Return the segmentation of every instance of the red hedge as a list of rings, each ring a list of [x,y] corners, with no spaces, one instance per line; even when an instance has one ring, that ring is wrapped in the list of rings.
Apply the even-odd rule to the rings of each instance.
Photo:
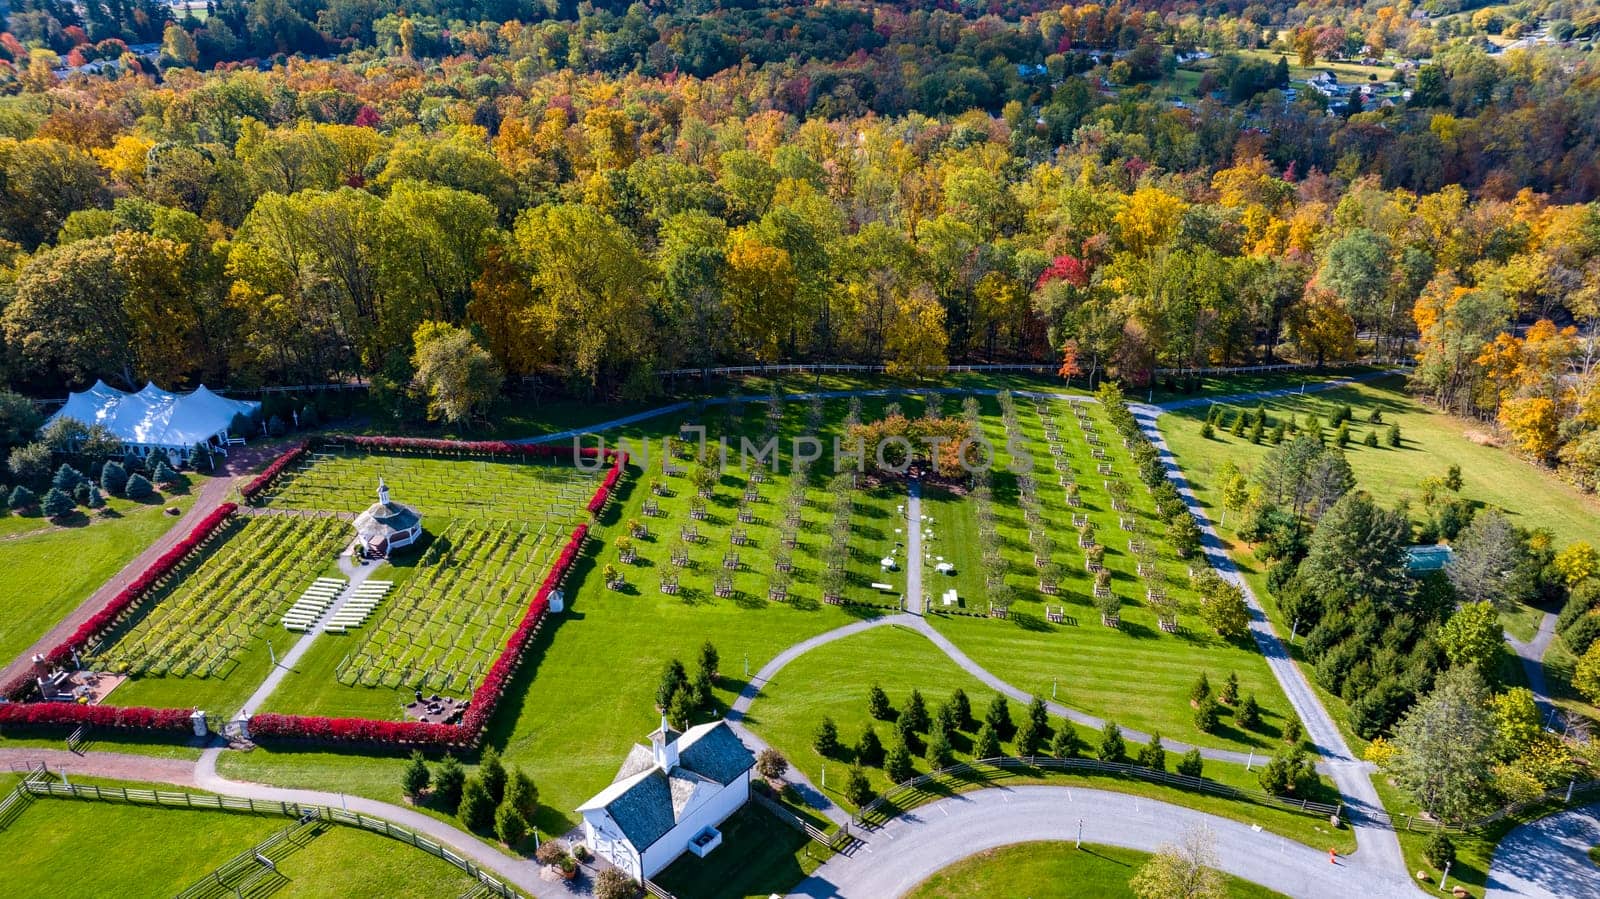
[[[187,732],[190,728],[190,710],[79,704],[63,702],[0,703],[0,725],[37,726],[74,726],[81,724],[122,729]]]
[[[224,503],[207,515],[179,543],[162,555],[147,569],[137,577],[98,612],[77,628],[70,637],[46,654],[46,661],[52,665],[60,665],[69,660],[74,647],[83,645],[113,625],[118,617],[140,599],[158,579],[164,576],[179,564],[238,509],[235,503]],[[30,672],[7,685],[2,692],[8,696],[16,697],[24,694],[32,683],[33,676]]]
[[[291,464],[297,460],[309,450],[309,442],[301,442],[281,455],[269,465],[266,469],[241,490],[242,496],[246,499],[252,499],[274,481]]]

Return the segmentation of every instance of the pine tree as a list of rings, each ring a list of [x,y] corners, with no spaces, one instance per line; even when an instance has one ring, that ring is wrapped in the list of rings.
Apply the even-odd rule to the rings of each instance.
[[[956,713],[957,719],[956,729],[962,731],[970,730],[975,723],[972,714],[971,704],[967,696],[962,689],[958,688],[950,696],[950,701]]]
[[[1195,711],[1194,720],[1196,728],[1204,733],[1213,733],[1217,727],[1219,722],[1219,714],[1218,705],[1212,697],[1208,696],[1200,701]]]
[[[953,750],[948,736],[943,730],[934,730],[929,738],[925,754],[931,768],[936,770],[947,767],[953,762]]]
[[[1218,696],[1219,701],[1226,705],[1232,705],[1237,701],[1239,684],[1236,672],[1230,672]]]
[[[1049,728],[1049,715],[1046,701],[1042,697],[1036,696],[1031,699],[1028,711],[1029,719],[1041,733],[1047,732]]]
[[[875,798],[875,794],[871,787],[870,782],[865,772],[859,767],[853,766],[847,776],[844,794],[848,801],[859,808],[868,804]]]
[[[659,682],[656,697],[656,704],[658,709],[664,712],[668,710],[674,696],[687,682],[687,676],[685,668],[678,659],[672,659],[666,666]]]
[[[1126,747],[1119,726],[1114,722],[1109,721],[1104,725],[1098,752],[1099,758],[1104,761],[1119,762],[1125,757]]]
[[[973,754],[974,759],[982,759],[998,757],[1001,751],[1000,742],[994,728],[986,723],[979,730],[974,743]]]
[[[37,500],[35,494],[25,486],[18,484],[10,493],[7,502],[8,507],[13,510],[21,510],[33,506]]]
[[[997,694],[988,706],[984,721],[992,727],[1003,741],[1009,739],[1014,732],[1014,728],[1009,709],[1009,705],[1005,696]]]
[[[150,481],[142,475],[135,474],[129,477],[125,486],[125,493],[128,499],[141,500],[151,497],[154,493],[154,488]]]
[[[1401,431],[1398,423],[1391,423],[1387,433],[1387,443],[1390,448],[1399,448],[1402,444],[1402,440]]]
[[[468,777],[463,784],[458,812],[458,816],[467,829],[478,831],[487,829],[493,826],[496,806],[482,781],[476,777]]]
[[[120,495],[125,489],[129,476],[127,470],[121,463],[114,461],[109,461],[102,468],[100,482],[102,489],[109,495]]]
[[[1151,736],[1151,741],[1140,749],[1137,760],[1139,765],[1158,771],[1165,771],[1165,760],[1166,756],[1159,732],[1154,732]]]
[[[1082,750],[1082,742],[1078,735],[1074,726],[1069,722],[1063,722],[1057,728],[1051,744],[1051,755],[1060,758],[1067,758],[1076,757]]]
[[[41,510],[45,516],[52,518],[58,518],[69,514],[76,509],[76,504],[70,495],[58,488],[52,487],[46,493],[41,503]]]
[[[485,750],[480,759],[478,775],[493,802],[498,805],[503,801],[507,779],[507,773],[497,750],[491,747]]]
[[[704,672],[713,684],[719,675],[720,656],[713,643],[707,641],[701,646],[698,662],[699,671]]]
[[[105,504],[104,496],[99,488],[90,484],[83,502],[86,507],[92,510],[97,510],[103,508]]]
[[[1235,719],[1238,725],[1247,730],[1253,730],[1260,726],[1261,716],[1257,701],[1252,693],[1246,696],[1236,712]]]
[[[531,821],[536,814],[538,806],[538,791],[530,776],[520,766],[513,769],[508,777],[503,801],[517,809],[526,820]]]
[[[813,747],[818,754],[826,758],[837,755],[840,748],[838,737],[837,727],[831,717],[824,716],[819,723],[814,733]]]
[[[1032,757],[1038,754],[1045,737],[1044,732],[1032,717],[1024,721],[1017,734],[1015,746],[1017,754],[1024,757]]]
[[[434,778],[435,793],[446,810],[452,814],[456,813],[460,803],[466,776],[465,769],[455,757],[447,754],[441,762]]]
[[[912,777],[914,770],[912,755],[909,749],[904,742],[898,741],[889,747],[885,757],[884,768],[885,773],[891,782],[898,784]]]
[[[520,811],[508,802],[504,802],[496,809],[494,817],[495,830],[500,842],[509,847],[514,847],[526,837],[528,829],[527,821]]]
[[[888,721],[893,719],[895,715],[887,696],[879,684],[875,683],[869,687],[868,696],[868,708],[869,714],[873,719]]]
[[[901,713],[902,718],[908,719],[908,726],[915,732],[920,733],[925,732],[929,729],[930,721],[924,700],[919,690],[913,689],[904,709]]]
[[[407,765],[402,774],[402,787],[406,796],[416,801],[427,788],[431,779],[430,771],[420,751],[414,751]]]
[[[52,480],[52,486],[57,489],[70,494],[85,477],[75,468],[69,464],[64,463],[57,470]]]
[[[1282,737],[1285,742],[1292,744],[1298,744],[1303,738],[1303,726],[1297,717],[1291,716],[1285,723],[1282,733]]]
[[[1176,765],[1176,772],[1183,776],[1199,778],[1203,776],[1203,758],[1198,748],[1190,748],[1180,759]]]
[[[873,766],[882,765],[884,754],[884,747],[874,728],[868,724],[857,743],[855,753],[858,763]]]
[[[1189,696],[1191,703],[1198,704],[1203,700],[1210,697],[1212,692],[1207,675],[1203,671],[1192,687]]]

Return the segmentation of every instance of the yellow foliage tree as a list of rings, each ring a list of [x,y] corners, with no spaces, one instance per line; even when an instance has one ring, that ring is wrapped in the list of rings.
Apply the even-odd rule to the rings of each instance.
[[[1511,435],[1523,451],[1541,461],[1547,460],[1556,450],[1559,444],[1560,414],[1555,402],[1545,397],[1516,397],[1502,403],[1498,417],[1500,423]]]
[[[1188,205],[1182,199],[1159,188],[1143,187],[1134,192],[1123,209],[1116,214],[1115,222],[1124,246],[1135,254],[1144,255],[1165,244],[1171,239]]]

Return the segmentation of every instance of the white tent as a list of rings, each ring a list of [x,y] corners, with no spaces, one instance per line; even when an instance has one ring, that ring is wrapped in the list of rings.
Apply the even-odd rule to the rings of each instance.
[[[66,404],[49,419],[70,418],[88,425],[98,424],[105,427],[126,446],[145,454],[159,449],[188,458],[196,444],[209,443],[225,451],[230,427],[236,415],[252,416],[258,413],[261,403],[224,398],[202,385],[189,394],[175,394],[161,389],[151,383],[137,393],[124,392],[98,381],[92,387],[70,395]]]

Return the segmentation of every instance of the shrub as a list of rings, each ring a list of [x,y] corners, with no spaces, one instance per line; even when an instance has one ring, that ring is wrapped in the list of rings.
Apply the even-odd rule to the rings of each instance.
[[[1342,422],[1337,427],[1335,433],[1335,441],[1337,446],[1342,448],[1348,446],[1351,439],[1351,432],[1348,422]]]
[[[13,510],[21,510],[33,506],[37,500],[36,495],[24,485],[17,485],[11,492],[7,501],[8,507]]]
[[[101,468],[101,489],[114,496],[118,496],[128,484],[128,469],[122,466],[122,462],[107,462]]]
[[[1258,776],[1263,789],[1275,795],[1303,795],[1315,787],[1317,777],[1313,765],[1305,752],[1298,748],[1286,748],[1275,754]]]
[[[1303,726],[1297,717],[1291,716],[1286,722],[1282,732],[1282,737],[1285,742],[1292,744],[1298,744],[1303,738]]]
[[[1197,729],[1204,733],[1213,733],[1219,724],[1219,707],[1215,700],[1209,696],[1199,702],[1195,711],[1194,722]]]
[[[491,747],[485,749],[480,759],[478,775],[489,795],[497,806],[503,801],[507,779],[506,771],[498,752]]]
[[[504,803],[516,808],[526,820],[531,821],[538,810],[538,791],[532,780],[520,766],[510,772],[505,789]]]
[[[482,780],[477,777],[469,777],[464,781],[457,813],[464,826],[473,831],[488,830],[495,822],[495,814],[496,806]]]
[[[436,794],[444,808],[452,814],[456,813],[460,804],[466,777],[465,769],[453,755],[446,755],[440,764],[434,778]]]
[[[547,840],[541,843],[535,854],[535,858],[540,864],[550,866],[561,866],[570,857],[566,845],[558,840]]]
[[[1399,448],[1402,444],[1402,440],[1401,431],[1398,423],[1391,423],[1387,433],[1387,443],[1390,448]]]
[[[87,486],[83,502],[86,507],[92,510],[97,510],[105,507],[105,500],[101,490],[92,484]]]
[[[1017,734],[1016,741],[1016,751],[1019,756],[1028,757],[1038,755],[1045,738],[1045,731],[1030,717],[1024,721]]]
[[[1181,756],[1175,767],[1178,774],[1185,776],[1198,778],[1203,776],[1203,758],[1198,748],[1192,748]]]
[[[1215,434],[1215,430],[1211,421],[1208,420],[1201,425],[1200,434],[1204,439],[1212,439]]]
[[[431,778],[430,771],[420,751],[414,751],[406,767],[402,773],[402,786],[404,793],[414,801],[428,788]]]
[[[52,456],[51,448],[40,441],[12,448],[8,458],[8,468],[19,480],[40,481],[49,475],[49,466]]]
[[[1441,831],[1431,836],[1427,842],[1424,853],[1427,860],[1436,870],[1442,870],[1455,860],[1455,847],[1449,836]]]
[[[868,708],[869,714],[873,719],[888,721],[893,719],[895,715],[885,691],[875,682],[868,690]]]
[[[768,747],[762,750],[757,759],[756,768],[761,777],[771,783],[782,779],[789,768],[789,764],[785,756],[777,750]]]
[[[950,696],[949,702],[956,715],[956,729],[964,731],[972,729],[974,722],[970,701],[962,689],[958,688]]]
[[[877,766],[882,764],[884,753],[884,747],[874,728],[869,724],[857,742],[855,753],[857,762],[861,764]]]
[[[1202,672],[1197,680],[1191,688],[1189,696],[1190,702],[1197,705],[1213,694],[1206,673]]]
[[[150,481],[143,476],[138,474],[129,476],[125,488],[125,494],[129,499],[138,500],[146,499],[152,496],[154,492],[154,488]]]
[[[975,759],[995,758],[1001,754],[1000,741],[994,728],[986,723],[979,730],[976,736],[972,754]]]
[[[609,867],[600,871],[594,878],[592,889],[595,899],[635,899],[638,895],[638,884],[618,868]]]
[[[152,479],[157,483],[165,485],[177,484],[180,480],[179,474],[164,459],[157,462],[152,474]]]
[[[1365,447],[1371,448],[1375,448],[1379,446],[1379,442],[1376,430],[1368,430],[1365,434],[1362,442]]]
[[[76,503],[69,494],[56,487],[51,487],[46,493],[41,504],[41,509],[44,515],[51,518],[58,518],[69,514],[76,509]]]
[[[510,847],[514,847],[526,837],[528,830],[528,824],[521,812],[508,802],[499,805],[494,814],[494,828],[500,842]]]
[[[1151,741],[1140,749],[1137,755],[1137,764],[1158,771],[1166,771],[1166,756],[1159,732],[1154,732],[1151,736]]]
[[[847,777],[844,793],[846,799],[854,805],[861,807],[871,802],[875,795],[867,776],[861,768],[853,766]]]
[[[57,470],[52,480],[52,486],[57,489],[70,494],[84,479],[82,473],[69,464],[64,463]]]
[[[1228,677],[1225,682],[1218,695],[1218,700],[1225,705],[1232,705],[1237,701],[1239,684],[1236,672],[1230,672]]]
[[[837,727],[831,717],[824,716],[819,723],[814,734],[813,747],[818,754],[826,758],[836,756],[840,749]]]
[[[1101,739],[1098,750],[1098,756],[1102,761],[1119,762],[1124,759],[1126,752],[1126,746],[1119,727],[1115,722],[1109,721],[1103,727]]]

